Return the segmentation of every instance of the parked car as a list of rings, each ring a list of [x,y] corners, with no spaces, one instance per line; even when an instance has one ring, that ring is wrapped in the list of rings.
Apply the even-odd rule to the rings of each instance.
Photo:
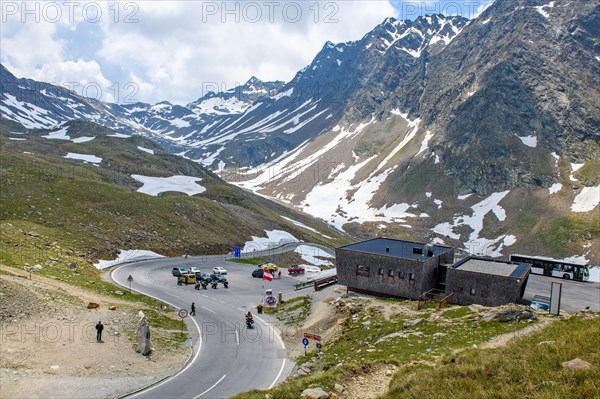
[[[214,267],[212,270],[213,274],[227,275],[227,270],[222,267]]]
[[[196,274],[190,273],[186,273],[181,276],[182,280],[184,284],[195,284],[196,282]]]
[[[179,277],[183,275],[184,274],[188,273],[188,269],[183,267],[174,267],[172,270],[173,277],[174,276]]]
[[[196,275],[197,280],[202,281],[200,282],[204,281],[208,283],[209,282],[212,280],[210,276],[211,275],[209,275],[205,273],[197,272]]]
[[[259,269],[255,269],[252,273],[252,277],[259,278],[263,278],[264,273],[264,269],[258,268]]]
[[[222,283],[227,282],[227,278],[220,274],[211,274],[210,277],[212,281],[216,281]]]
[[[201,270],[197,267],[190,267],[189,269],[189,273],[191,273],[196,274],[201,272]]]
[[[300,274],[304,274],[305,272],[305,270],[303,266],[297,265],[292,265],[292,266],[288,268],[288,273],[291,275]]]
[[[272,272],[277,272],[279,268],[278,267],[276,264],[270,262],[266,262],[264,263],[259,265],[258,267],[262,269],[266,268],[270,270]]]

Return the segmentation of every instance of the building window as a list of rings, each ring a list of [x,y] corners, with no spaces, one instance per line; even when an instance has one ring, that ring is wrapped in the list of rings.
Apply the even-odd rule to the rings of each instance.
[[[464,289],[463,287],[459,287],[458,290],[459,293],[461,293],[465,290]]]
[[[488,292],[485,290],[481,290],[480,295],[482,296],[480,297],[487,298],[488,296]]]
[[[390,277],[394,277],[395,275],[395,271],[393,270],[389,270],[389,273],[388,273]]]
[[[415,279],[415,273],[409,273],[409,279],[410,281],[414,281]]]
[[[383,276],[384,274],[384,268],[379,268],[378,271],[378,275],[379,275]]]
[[[357,265],[357,275],[369,277],[370,275],[370,266]]]
[[[473,288],[470,289],[470,294],[471,296],[475,296],[476,294],[476,290]]]
[[[404,279],[405,277],[405,273],[404,271],[400,271],[399,276],[400,279]]]

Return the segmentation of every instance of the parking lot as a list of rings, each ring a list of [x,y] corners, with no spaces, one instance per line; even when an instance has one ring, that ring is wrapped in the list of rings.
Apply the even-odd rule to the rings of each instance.
[[[600,283],[594,282],[582,282],[531,274],[528,281],[524,297],[525,301],[531,301],[535,295],[550,297],[551,282],[562,283],[561,302],[561,310],[568,312],[573,312],[584,309],[589,306],[589,309],[595,312],[600,312]]]

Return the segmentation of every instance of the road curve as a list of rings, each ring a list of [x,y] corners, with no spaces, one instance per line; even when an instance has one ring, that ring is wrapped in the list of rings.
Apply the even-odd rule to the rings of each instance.
[[[272,289],[274,293],[282,292],[287,299],[304,294],[293,290],[293,284],[298,282],[298,278],[283,276],[281,280],[270,282],[251,278],[250,274],[254,266],[230,262],[231,255],[182,258],[165,258],[136,262],[120,266],[112,272],[112,280],[129,289],[128,277],[132,276],[131,289],[165,302],[177,309],[189,309],[192,302],[196,304],[196,316],[185,318],[190,334],[190,344],[193,349],[193,359],[178,373],[141,391],[125,396],[129,398],[212,398],[226,398],[251,389],[268,389],[284,379],[294,367],[294,363],[288,359],[285,347],[277,332],[282,327],[256,316],[255,307],[262,298],[262,287]],[[228,270],[229,290],[220,285],[218,289],[195,290],[193,286],[178,286],[170,270],[177,266],[196,266],[206,273],[216,266],[224,267]],[[304,243],[296,243],[265,251],[260,251],[244,255],[254,257],[289,251]],[[249,309],[255,316],[255,329],[247,330],[244,323],[244,315]]]

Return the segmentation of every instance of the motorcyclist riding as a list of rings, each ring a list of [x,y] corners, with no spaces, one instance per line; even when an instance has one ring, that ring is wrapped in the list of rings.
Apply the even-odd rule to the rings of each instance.
[[[252,324],[254,323],[253,318],[253,317],[250,311],[248,311],[248,312],[245,316],[247,328],[251,328]]]

